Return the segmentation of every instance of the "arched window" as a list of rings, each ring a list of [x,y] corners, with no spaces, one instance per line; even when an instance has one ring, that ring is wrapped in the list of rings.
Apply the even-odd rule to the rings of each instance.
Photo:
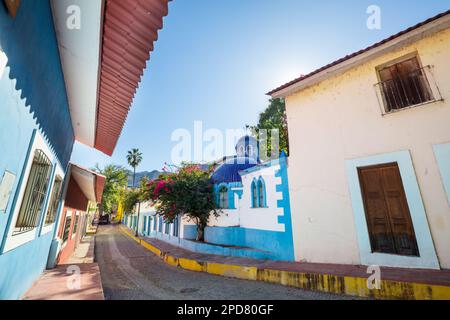
[[[219,207],[223,209],[228,209],[229,205],[228,200],[228,188],[225,186],[221,186],[219,189]]]
[[[266,206],[266,196],[265,183],[262,177],[260,177],[258,181],[258,203],[260,208],[265,208]]]
[[[258,203],[258,193],[257,188],[256,181],[253,181],[251,185],[251,190],[252,202],[252,206],[253,208],[257,208],[259,206]]]

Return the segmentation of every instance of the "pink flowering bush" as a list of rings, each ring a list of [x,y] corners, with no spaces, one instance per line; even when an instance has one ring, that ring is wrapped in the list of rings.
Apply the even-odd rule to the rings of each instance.
[[[213,187],[211,180],[210,181],[211,170],[202,170],[200,166],[189,164],[183,166],[176,172],[163,175],[149,183],[146,198],[153,201],[156,205],[157,213],[161,215],[167,223],[172,223],[179,215],[185,215],[197,224],[197,241],[204,241],[204,230],[207,225],[211,215],[215,216],[219,216],[219,210],[214,200]]]

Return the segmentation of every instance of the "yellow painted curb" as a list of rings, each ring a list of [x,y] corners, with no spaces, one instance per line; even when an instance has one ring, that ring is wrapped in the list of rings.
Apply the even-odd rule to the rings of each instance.
[[[444,286],[386,280],[381,280],[381,290],[369,289],[366,278],[295,272],[284,271],[282,270],[260,269],[254,267],[224,264],[209,262],[202,262],[191,259],[183,258],[178,258],[162,252],[161,250],[141,239],[136,238],[126,227],[120,226],[120,230],[148,250],[161,257],[169,265],[182,268],[189,271],[204,272],[211,274],[247,280],[252,280],[261,281],[304,289],[318,291],[335,294],[342,294],[367,298],[384,299],[429,300],[450,300],[450,286]]]

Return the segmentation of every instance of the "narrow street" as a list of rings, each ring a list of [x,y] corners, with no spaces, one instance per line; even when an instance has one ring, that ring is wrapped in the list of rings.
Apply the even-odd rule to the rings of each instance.
[[[323,300],[348,299],[348,297],[339,296],[307,291],[266,283],[233,279],[188,271],[173,267],[166,264],[156,256],[142,247],[120,232],[117,227],[111,226],[100,227],[96,240],[96,259],[100,267],[101,275],[106,300],[160,300],[164,299],[187,300],[231,299],[236,300],[294,299],[299,300],[308,299]]]

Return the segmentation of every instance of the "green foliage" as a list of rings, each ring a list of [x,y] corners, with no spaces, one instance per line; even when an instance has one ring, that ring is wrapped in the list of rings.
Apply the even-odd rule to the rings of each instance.
[[[246,126],[257,133],[261,130],[267,130],[269,136],[268,137],[267,150],[261,149],[261,154],[271,154],[272,146],[270,142],[271,141],[270,132],[271,129],[279,129],[279,142],[280,152],[283,151],[287,154],[289,154],[289,144],[288,129],[286,111],[285,103],[284,99],[269,99],[269,105],[259,116],[259,123],[255,126]]]
[[[125,190],[127,186],[128,182],[128,177],[127,170],[123,167],[111,164],[101,169],[98,165],[92,170],[105,176],[106,178],[102,201],[102,207],[103,211],[110,213],[117,210],[120,201],[123,194],[123,190]]]
[[[123,201],[123,207],[124,213],[128,214],[132,214],[133,213],[138,202],[141,201],[142,193],[140,189],[129,189],[124,192]]]
[[[211,215],[218,217],[219,213],[216,202],[214,200],[214,193],[212,184],[210,178],[211,171],[203,171],[199,166],[191,164],[185,164],[175,173],[171,173],[166,175],[162,175],[157,179],[149,183],[147,193],[147,199],[154,201],[157,211],[167,223],[171,223],[180,215],[185,215],[197,224],[197,241],[203,241],[204,237],[204,229],[207,225]]]

